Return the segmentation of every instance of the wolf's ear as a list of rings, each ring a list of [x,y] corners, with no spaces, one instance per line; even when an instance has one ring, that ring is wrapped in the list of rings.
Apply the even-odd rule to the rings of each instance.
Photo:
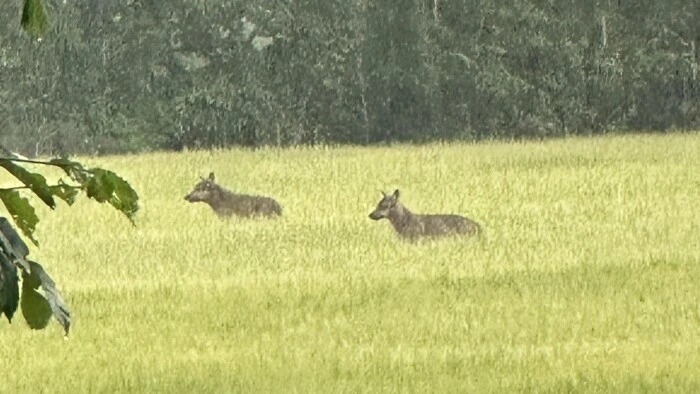
[[[215,179],[215,177],[214,172],[210,172],[209,177],[208,179],[212,181],[216,180]]]
[[[382,190],[380,190],[380,191],[384,198],[385,197],[387,196],[386,192],[385,192]]]
[[[393,197],[397,199],[399,198],[399,193],[400,195],[399,189],[396,189],[393,194]]]

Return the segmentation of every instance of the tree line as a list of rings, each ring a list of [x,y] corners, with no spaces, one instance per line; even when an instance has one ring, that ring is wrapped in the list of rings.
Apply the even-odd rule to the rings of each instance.
[[[618,1],[578,2],[567,0],[474,0],[240,1],[207,0],[189,1],[117,0],[108,2],[47,2],[49,29],[42,39],[27,44],[18,27],[21,2],[2,2],[0,10],[0,86],[3,144],[26,155],[89,153],[98,154],[212,147],[311,144],[364,144],[496,138],[543,138],[577,134],[700,128],[700,15],[692,2],[678,0],[623,2]]]

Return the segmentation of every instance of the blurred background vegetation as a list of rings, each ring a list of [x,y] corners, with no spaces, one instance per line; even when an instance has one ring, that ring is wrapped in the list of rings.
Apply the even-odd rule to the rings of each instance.
[[[657,1],[485,0],[231,0],[118,0],[101,2],[44,0],[51,28],[42,40],[29,41],[19,27],[22,3],[17,0],[0,4],[0,139],[7,147],[29,156],[83,153],[100,154],[217,147],[307,144],[364,144],[495,138],[542,138],[578,134],[636,131],[658,131],[700,128],[700,16],[694,2],[677,0]]]

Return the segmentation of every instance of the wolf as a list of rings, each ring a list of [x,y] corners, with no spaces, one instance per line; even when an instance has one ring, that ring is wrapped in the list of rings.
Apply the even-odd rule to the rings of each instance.
[[[248,218],[253,217],[277,217],[282,215],[282,207],[278,202],[271,198],[266,196],[262,196],[239,194],[234,193],[228,190],[216,183],[214,172],[211,172],[208,178],[199,177],[201,180],[195,185],[194,190],[183,198],[190,203],[200,202],[204,202],[210,205],[216,214],[220,217],[228,217],[235,215]]]
[[[476,222],[463,216],[452,214],[416,214],[411,211],[399,201],[400,192],[397,188],[390,196],[382,191],[383,197],[377,205],[374,211],[369,214],[369,218],[373,220],[388,219],[400,237],[411,240],[414,240],[420,237],[436,237],[452,235],[458,235],[471,236],[478,235],[481,231],[480,225]]]

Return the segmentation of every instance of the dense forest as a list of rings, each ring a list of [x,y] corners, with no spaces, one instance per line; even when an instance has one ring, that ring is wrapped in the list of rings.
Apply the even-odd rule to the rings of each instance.
[[[44,0],[51,28],[42,40],[31,40],[18,28],[21,1],[0,4],[0,138],[5,146],[27,155],[87,153],[102,154],[164,149],[303,144],[362,144],[496,138],[538,138],[617,131],[700,129],[700,12],[695,2],[682,0],[655,1],[493,0],[260,0],[256,1],[192,0],[142,0],[86,1]]]

